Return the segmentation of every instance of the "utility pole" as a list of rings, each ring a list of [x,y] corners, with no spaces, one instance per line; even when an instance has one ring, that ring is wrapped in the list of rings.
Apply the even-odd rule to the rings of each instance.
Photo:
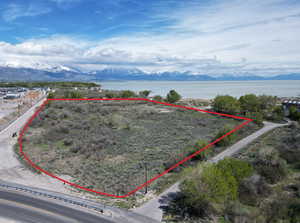
[[[148,180],[148,173],[147,162],[144,162],[145,170],[145,182],[149,181]],[[148,184],[146,184],[145,189],[145,194],[147,194],[148,190]]]

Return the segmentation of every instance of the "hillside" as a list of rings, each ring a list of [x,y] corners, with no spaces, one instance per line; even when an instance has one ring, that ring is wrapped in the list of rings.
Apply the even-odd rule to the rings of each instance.
[[[300,180],[299,176],[300,164],[300,128],[299,124],[295,123],[294,124],[276,129],[264,135],[246,147],[232,158],[228,158],[215,164],[198,165],[187,178],[181,186],[182,192],[176,195],[171,202],[165,214],[165,222],[175,223],[214,222],[226,222],[238,223],[242,222],[283,223],[297,223],[300,219]]]

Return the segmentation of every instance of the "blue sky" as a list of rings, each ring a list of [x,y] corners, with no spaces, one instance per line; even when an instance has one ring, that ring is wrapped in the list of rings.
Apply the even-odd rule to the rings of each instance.
[[[243,75],[247,74],[270,75],[300,72],[300,1],[290,0],[161,0],[0,0],[0,63],[12,66],[32,66],[32,64],[62,64],[86,71],[102,69],[109,67],[126,68],[137,68],[150,72],[177,71],[189,71],[196,74],[209,74],[213,75],[228,74]]]

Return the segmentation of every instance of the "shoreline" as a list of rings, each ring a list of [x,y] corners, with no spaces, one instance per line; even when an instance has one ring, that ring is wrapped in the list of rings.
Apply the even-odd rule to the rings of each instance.
[[[160,95],[164,97],[171,90],[176,90],[183,98],[202,99],[210,100],[214,98],[218,95],[230,95],[235,97],[239,97],[246,94],[265,95],[276,96],[280,98],[288,98],[300,95],[300,80],[296,81],[285,81],[270,81],[108,81],[98,82],[104,90],[130,90],[136,92],[146,90],[150,90],[151,92],[150,96]]]

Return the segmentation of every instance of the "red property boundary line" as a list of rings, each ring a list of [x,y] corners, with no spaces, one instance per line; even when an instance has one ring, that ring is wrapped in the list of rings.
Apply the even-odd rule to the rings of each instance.
[[[48,99],[44,101],[44,102],[35,112],[28,120],[20,132],[18,140],[19,144],[19,152],[22,157],[34,168],[46,174],[47,175],[73,187],[98,194],[116,198],[125,198],[133,194],[147,185],[148,185],[160,177],[164,175],[180,165],[184,163],[194,157],[198,154],[207,149],[221,140],[225,137],[229,135],[243,127],[249,123],[253,121],[253,119],[232,115],[209,111],[204,110],[196,108],[179,105],[162,102],[157,101],[144,98],[117,98],[103,99],[99,98],[95,99],[67,99],[64,98],[60,99]],[[22,139],[28,127],[49,101],[122,101],[120,100],[131,101],[145,101],[159,104],[163,105],[168,106],[203,112],[222,116],[244,120],[246,121],[237,126],[233,129],[224,135],[210,143],[206,147],[200,148],[194,147],[199,150],[188,156],[184,158],[174,165],[146,182],[140,185],[135,189],[124,195],[117,195],[96,191],[79,185],[68,181],[57,176],[43,169],[32,161],[25,153],[23,149]]]

